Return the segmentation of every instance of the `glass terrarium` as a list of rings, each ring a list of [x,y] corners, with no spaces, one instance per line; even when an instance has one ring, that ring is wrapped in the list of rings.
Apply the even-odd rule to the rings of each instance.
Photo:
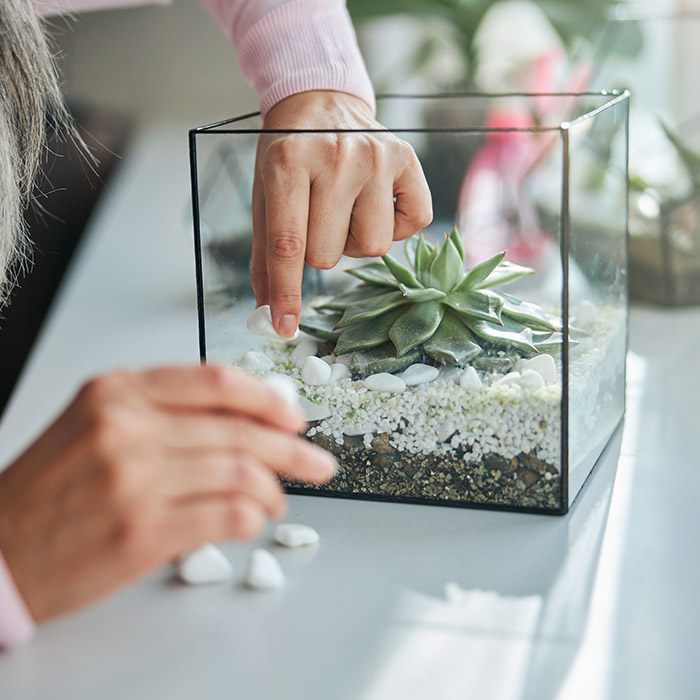
[[[568,510],[622,418],[624,406],[627,305],[627,93],[394,96],[378,99],[378,118],[387,130],[414,147],[433,195],[434,221],[419,235],[393,245],[387,257],[369,260],[343,258],[333,270],[304,269],[301,333],[291,342],[252,333],[266,314],[257,308],[250,281],[252,237],[251,206],[257,141],[263,131],[259,114],[248,115],[191,130],[190,146],[201,356],[206,361],[235,364],[266,379],[273,375],[294,389],[308,420],[307,438],[333,452],[340,466],[337,475],[325,486],[285,483],[290,492],[334,496],[562,514]],[[298,131],[278,132],[282,138],[317,140],[330,132]],[[375,138],[383,132],[330,131],[339,139]]]

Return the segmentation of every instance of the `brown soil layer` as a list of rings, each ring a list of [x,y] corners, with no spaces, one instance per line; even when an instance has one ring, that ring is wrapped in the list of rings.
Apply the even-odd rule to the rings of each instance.
[[[394,451],[386,433],[374,437],[371,450],[366,448],[361,437],[344,437],[344,445],[339,445],[331,436],[313,435],[312,441],[336,455],[340,469],[331,481],[322,486],[308,485],[309,490],[332,493],[366,495],[389,499],[411,499],[437,501],[466,506],[472,504],[530,508],[555,511],[560,509],[560,475],[554,466],[539,459],[535,455],[522,453],[510,460],[493,453],[486,455],[479,464],[464,459],[466,450],[458,449],[439,454],[435,453],[425,454]],[[299,486],[299,484],[284,482],[286,486]]]

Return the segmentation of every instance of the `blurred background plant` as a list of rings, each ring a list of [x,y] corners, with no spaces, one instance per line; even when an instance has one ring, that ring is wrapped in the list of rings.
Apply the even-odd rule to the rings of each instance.
[[[377,0],[348,0],[348,8],[356,24],[368,66],[378,92],[482,91],[487,92],[558,92],[630,88],[633,96],[630,131],[630,288],[634,297],[666,303],[700,303],[700,100],[695,85],[695,67],[700,59],[700,0]],[[469,159],[470,165],[462,185],[437,194],[437,209],[448,211],[457,196],[462,231],[468,237],[467,250],[477,250],[476,258],[506,246],[526,265],[528,253],[541,244],[530,195],[523,194],[523,163],[534,156],[512,147],[512,139],[492,133]],[[462,126],[466,117],[473,126],[531,126],[557,116],[518,112],[488,113],[454,116]],[[597,175],[606,169],[598,153],[596,167],[578,187],[604,193],[606,182]],[[436,167],[447,158],[465,158],[465,154],[429,153],[426,167]],[[503,184],[493,190],[491,202],[484,198],[482,184],[487,177]]]

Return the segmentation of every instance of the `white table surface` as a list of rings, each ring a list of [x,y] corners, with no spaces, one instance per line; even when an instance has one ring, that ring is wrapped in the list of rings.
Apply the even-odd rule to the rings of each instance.
[[[627,418],[568,517],[556,517],[292,496],[289,519],[314,525],[322,534],[321,546],[309,551],[277,551],[289,578],[281,593],[255,593],[240,587],[240,576],[248,553],[257,543],[228,543],[222,546],[237,569],[234,583],[191,589],[174,583],[170,569],[159,570],[91,608],[43,626],[30,646],[0,657],[0,699],[77,700],[211,698],[334,700],[570,698],[633,700],[700,697],[700,670],[697,633],[700,624],[699,405],[700,310],[632,309]],[[6,464],[92,374],[109,368],[198,360],[192,248],[186,215],[189,198],[185,127],[143,128],[100,206],[0,426],[0,464]],[[452,581],[465,591],[460,602],[446,603],[444,589]]]

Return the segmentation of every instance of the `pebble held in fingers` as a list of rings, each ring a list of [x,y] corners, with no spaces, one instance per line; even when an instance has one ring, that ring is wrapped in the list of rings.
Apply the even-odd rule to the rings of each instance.
[[[262,305],[254,310],[246,322],[246,326],[249,331],[257,335],[276,340],[288,340],[277,333],[272,323],[270,305]],[[299,328],[291,338],[292,339],[297,338],[299,334]]]

